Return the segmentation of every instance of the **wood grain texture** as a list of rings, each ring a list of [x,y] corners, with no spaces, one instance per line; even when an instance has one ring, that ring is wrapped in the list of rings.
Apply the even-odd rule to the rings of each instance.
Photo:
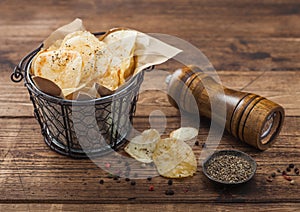
[[[235,210],[258,211],[298,211],[300,207],[300,176],[290,173],[296,184],[290,185],[276,170],[285,170],[288,164],[293,163],[300,169],[300,63],[299,59],[300,39],[300,3],[296,0],[247,0],[243,1],[177,0],[171,2],[166,0],[134,0],[116,1],[78,0],[42,1],[28,0],[24,5],[18,0],[0,0],[0,187],[0,211],[172,211],[231,211]],[[184,39],[200,49],[213,65],[217,72],[212,74],[220,79],[224,86],[242,91],[256,93],[280,104],[285,108],[286,118],[283,128],[273,147],[263,152],[258,151],[234,138],[225,131],[217,149],[236,149],[246,152],[256,160],[258,167],[255,177],[248,183],[235,187],[225,187],[211,183],[202,173],[200,159],[196,175],[191,178],[173,180],[173,186],[167,185],[167,179],[157,176],[150,181],[146,179],[149,173],[145,172],[137,177],[135,187],[123,178],[118,181],[107,177],[108,172],[101,169],[90,160],[75,160],[58,154],[50,150],[44,142],[38,123],[33,117],[33,109],[26,89],[22,83],[17,84],[10,82],[10,73],[20,59],[35,48],[56,28],[71,21],[77,17],[82,18],[88,30],[94,32],[107,30],[113,27],[123,26],[151,33],[164,33]],[[164,137],[182,124],[188,126],[195,124],[191,119],[182,116],[167,100],[165,78],[181,65],[172,60],[146,74],[140,92],[134,124],[137,130],[142,131],[152,126],[159,129]],[[200,146],[193,145],[196,139],[189,141],[198,158],[209,133],[210,122],[205,119],[201,119],[198,139]],[[124,161],[119,163],[117,157],[113,161],[112,173],[124,167]],[[139,164],[132,164],[131,172],[134,173],[143,168]],[[272,182],[267,182],[266,178],[274,171],[277,175]],[[173,189],[175,194],[171,196],[164,195],[167,188]],[[154,186],[154,191],[147,191],[150,185]],[[126,156],[122,149],[117,153]],[[105,180],[103,185],[99,183],[101,179]],[[104,157],[102,166],[107,162]]]

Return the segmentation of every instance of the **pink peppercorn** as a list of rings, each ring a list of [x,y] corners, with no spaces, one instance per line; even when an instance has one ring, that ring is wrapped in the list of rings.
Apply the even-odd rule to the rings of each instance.
[[[154,191],[154,186],[152,185],[149,186],[149,191]]]

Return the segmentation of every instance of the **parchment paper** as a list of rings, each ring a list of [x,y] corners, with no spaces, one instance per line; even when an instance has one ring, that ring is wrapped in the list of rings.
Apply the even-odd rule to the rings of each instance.
[[[138,57],[137,61],[133,75],[134,76],[144,69],[153,65],[157,65],[165,62],[169,59],[177,55],[181,50],[167,44],[163,42],[144,33],[137,31],[137,35],[136,39],[134,55]],[[86,29],[83,25],[82,20],[77,18],[72,22],[59,28],[50,34],[50,35],[44,42],[44,49],[46,49],[52,45],[59,40],[62,40],[68,34],[77,31],[83,31]],[[79,88],[74,88],[74,92],[78,97],[78,91],[79,91],[85,94],[88,89],[90,91],[86,94],[96,99],[100,95],[96,95],[94,90],[89,88],[85,90],[83,86],[77,87]],[[95,88],[98,86],[91,86],[92,81],[90,82],[86,82],[86,85],[93,87],[91,88]],[[47,93],[51,93],[51,91],[44,91]],[[38,86],[41,87],[48,87],[46,86]],[[123,86],[122,83],[119,87]]]

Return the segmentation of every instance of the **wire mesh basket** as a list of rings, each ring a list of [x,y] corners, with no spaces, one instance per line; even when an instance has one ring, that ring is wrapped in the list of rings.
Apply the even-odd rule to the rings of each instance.
[[[47,145],[56,152],[75,158],[81,158],[102,155],[112,150],[115,150],[123,144],[124,144],[126,135],[130,132],[132,124],[132,119],[135,112],[139,89],[143,80],[143,71],[138,74],[129,80],[123,88],[111,95],[96,99],[80,101],[74,100],[68,100],[57,97],[51,96],[38,89],[32,80],[30,73],[30,68],[33,57],[42,49],[42,45],[30,53],[21,60],[18,66],[16,66],[11,76],[11,80],[18,83],[24,79],[25,85],[27,87],[34,110],[34,115],[38,122],[41,128],[41,132]],[[94,35],[101,35],[99,33]]]

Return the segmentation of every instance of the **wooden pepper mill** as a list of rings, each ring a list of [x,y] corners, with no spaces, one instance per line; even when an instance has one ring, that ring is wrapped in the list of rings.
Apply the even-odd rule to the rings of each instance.
[[[216,105],[226,106],[226,120],[222,119],[221,115],[216,114],[217,122],[224,123],[227,131],[240,140],[245,142],[261,150],[265,150],[271,146],[281,129],[284,118],[284,109],[279,105],[267,99],[255,94],[237,91],[224,87],[218,83],[210,76],[206,74],[199,68],[195,66],[188,66],[174,72],[170,79],[168,87],[168,97],[171,104],[176,107],[179,107],[185,111],[191,113],[199,112],[200,116],[211,118],[211,100],[221,103]],[[190,98],[195,98],[197,105],[193,104]],[[214,108],[213,112],[218,113],[219,110]]]

